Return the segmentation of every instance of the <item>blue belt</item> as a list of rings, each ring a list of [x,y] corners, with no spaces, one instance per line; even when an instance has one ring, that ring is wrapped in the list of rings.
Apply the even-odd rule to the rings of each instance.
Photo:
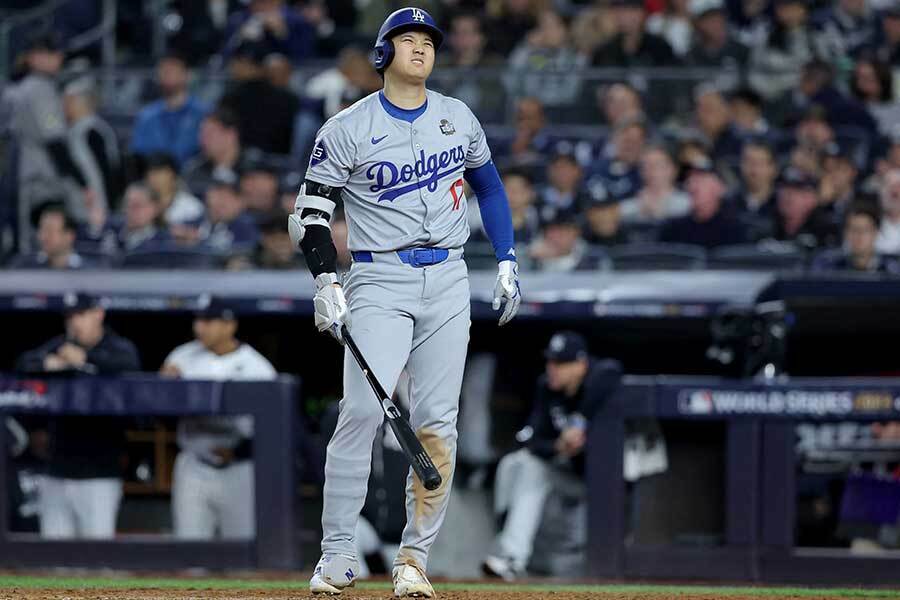
[[[402,263],[415,267],[420,267],[438,264],[448,259],[450,253],[448,249],[436,248],[427,248],[423,247],[399,250],[395,251]],[[369,263],[373,262],[373,253],[369,251],[355,251],[350,253],[355,262],[364,262]]]

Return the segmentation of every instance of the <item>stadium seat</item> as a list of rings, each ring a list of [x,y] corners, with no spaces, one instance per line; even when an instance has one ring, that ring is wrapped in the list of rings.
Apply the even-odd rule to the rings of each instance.
[[[707,267],[713,269],[775,270],[786,271],[802,269],[807,258],[804,250],[792,243],[768,240],[754,244],[743,244],[724,246],[712,249],[709,254]]]
[[[607,252],[612,262],[613,270],[623,271],[655,269],[664,270],[684,270],[703,269],[706,263],[706,251],[701,247],[687,244],[665,243],[635,243],[610,247]]]

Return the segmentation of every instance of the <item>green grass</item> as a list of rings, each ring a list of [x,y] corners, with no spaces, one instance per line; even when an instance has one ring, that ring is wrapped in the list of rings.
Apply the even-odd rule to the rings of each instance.
[[[775,596],[863,598],[881,599],[900,598],[900,590],[849,588],[748,587],[725,586],[721,587],[688,585],[681,586],[665,585],[588,585],[534,584],[444,583],[434,585],[437,591],[485,591],[560,592],[681,595],[704,594],[726,597],[735,595],[767,597]],[[0,576],[0,591],[12,588],[27,589],[49,589],[87,590],[96,588],[193,590],[212,589],[237,590],[247,589],[262,590],[270,589],[303,591],[307,589],[307,580],[302,578],[278,580],[174,578],[96,577]],[[392,587],[386,582],[362,582],[356,587],[365,590],[384,590]]]

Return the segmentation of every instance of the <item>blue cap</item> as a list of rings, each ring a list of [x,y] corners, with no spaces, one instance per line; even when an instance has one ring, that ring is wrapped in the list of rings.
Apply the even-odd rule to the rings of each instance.
[[[406,7],[393,12],[386,19],[380,29],[375,43],[373,65],[379,73],[383,73],[388,67],[394,56],[394,48],[391,39],[404,31],[416,30],[425,31],[431,35],[436,53],[442,44],[444,35],[431,15],[425,10],[415,7]]]

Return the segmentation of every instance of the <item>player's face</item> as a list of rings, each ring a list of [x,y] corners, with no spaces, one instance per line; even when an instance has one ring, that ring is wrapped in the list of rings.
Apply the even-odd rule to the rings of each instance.
[[[551,360],[546,361],[546,370],[548,387],[553,391],[561,391],[571,387],[576,387],[582,380],[586,371],[586,361],[582,360],[563,361]]]
[[[71,313],[66,318],[66,331],[68,336],[83,346],[90,347],[97,343],[102,336],[105,313],[104,309],[100,308],[89,308],[91,309],[82,310]]]
[[[424,82],[430,75],[433,69],[435,57],[435,47],[430,35],[426,32],[416,31],[410,31],[399,34],[393,40],[395,54],[390,66],[389,70],[405,79],[420,82]]]
[[[202,345],[208,349],[214,349],[229,341],[233,338],[236,331],[236,322],[223,319],[216,319],[196,318],[193,325],[195,337]]]

